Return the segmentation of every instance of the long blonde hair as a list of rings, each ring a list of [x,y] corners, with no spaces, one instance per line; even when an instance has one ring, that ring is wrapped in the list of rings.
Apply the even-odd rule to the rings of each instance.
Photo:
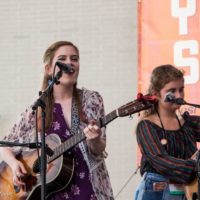
[[[52,63],[55,53],[59,47],[64,46],[68,45],[73,47],[79,56],[79,51],[77,47],[72,43],[68,41],[59,41],[52,44],[52,45],[48,47],[43,56],[43,64],[51,66],[52,64]],[[51,90],[48,95],[45,99],[45,106],[46,104],[45,110],[46,114],[45,123],[45,127],[47,130],[50,126],[52,122],[53,118],[53,105],[54,103],[53,90]],[[79,97],[78,89],[76,87],[76,83],[74,86],[73,94],[75,98],[78,108],[79,114],[82,115],[81,101]],[[48,75],[45,71],[41,90],[44,91],[48,86],[49,81],[52,79],[52,76]],[[37,123],[38,121],[38,130],[41,131],[41,109],[39,109],[38,114]]]

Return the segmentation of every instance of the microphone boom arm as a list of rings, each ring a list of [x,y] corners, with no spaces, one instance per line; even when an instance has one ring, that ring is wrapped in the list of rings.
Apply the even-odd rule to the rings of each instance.
[[[180,105],[187,105],[192,106],[198,108],[200,108],[200,105],[198,104],[189,103],[180,98],[178,98],[177,100],[176,98],[176,103]]]

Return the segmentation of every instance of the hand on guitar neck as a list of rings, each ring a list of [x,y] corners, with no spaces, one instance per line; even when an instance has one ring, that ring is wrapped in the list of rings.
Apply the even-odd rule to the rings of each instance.
[[[101,137],[101,130],[99,126],[97,125],[96,121],[92,120],[91,120],[89,124],[83,131],[86,137],[87,143],[89,147],[93,153],[99,155],[105,150],[106,144],[105,140]]]

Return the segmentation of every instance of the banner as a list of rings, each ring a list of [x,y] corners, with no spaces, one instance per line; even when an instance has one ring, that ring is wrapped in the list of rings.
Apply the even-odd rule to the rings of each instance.
[[[149,85],[151,71],[155,67],[164,64],[171,64],[185,71],[185,101],[191,103],[200,104],[200,53],[199,49],[200,41],[200,1],[196,0],[140,0],[138,3],[138,74],[139,78],[138,83],[138,91],[144,94],[146,93]],[[192,114],[197,114],[200,109],[188,106],[181,108],[187,110]]]

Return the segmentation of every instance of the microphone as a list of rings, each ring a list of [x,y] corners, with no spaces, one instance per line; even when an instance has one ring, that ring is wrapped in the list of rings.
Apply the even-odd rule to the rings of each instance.
[[[180,98],[176,98],[178,99],[175,99],[175,103],[181,105],[183,105],[188,104],[183,100],[185,99]]]
[[[184,99],[180,98],[175,98],[175,97],[172,92],[168,92],[165,97],[164,101],[167,102],[174,103],[180,105],[184,105],[186,102],[185,103]]]
[[[58,62],[54,63],[59,67],[60,70],[67,74],[71,74],[75,72],[75,71],[72,66],[61,62],[56,61]]]
[[[192,106],[198,108],[200,108],[200,105],[199,104],[195,104],[186,102],[183,98],[175,98],[175,97],[172,92],[168,92],[166,95],[166,96],[164,101],[167,102],[174,103],[180,105],[185,105]]]
[[[176,99],[172,92],[168,92],[165,97],[164,102],[176,103]]]

